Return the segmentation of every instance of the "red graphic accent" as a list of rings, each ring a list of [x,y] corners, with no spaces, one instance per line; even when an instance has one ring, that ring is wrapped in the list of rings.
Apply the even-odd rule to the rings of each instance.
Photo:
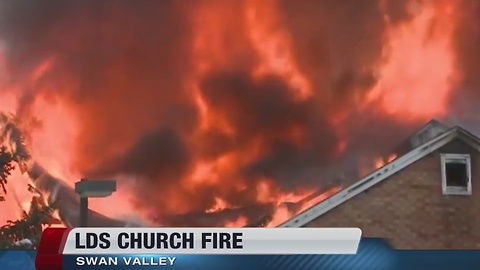
[[[37,270],[62,270],[63,258],[62,252],[68,235],[71,229],[69,228],[47,228],[43,233],[39,246],[36,258],[35,265]]]

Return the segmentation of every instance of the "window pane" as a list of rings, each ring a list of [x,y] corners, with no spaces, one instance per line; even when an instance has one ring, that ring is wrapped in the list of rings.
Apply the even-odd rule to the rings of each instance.
[[[467,187],[468,186],[468,182],[467,165],[464,163],[447,163],[445,164],[446,174],[446,178],[447,186],[463,187]]]

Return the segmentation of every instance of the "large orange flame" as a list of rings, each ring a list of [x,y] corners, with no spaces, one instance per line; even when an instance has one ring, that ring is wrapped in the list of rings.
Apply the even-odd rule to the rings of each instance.
[[[421,120],[426,121],[434,117],[441,117],[446,114],[449,100],[449,96],[458,81],[453,40],[456,16],[454,3],[450,1],[426,2],[421,5],[413,0],[410,5],[411,20],[397,25],[392,25],[388,17],[385,17],[387,29],[383,61],[380,65],[377,76],[379,81],[369,94],[368,100],[378,100],[381,105],[380,109],[387,113],[392,114],[404,119],[420,118]]]
[[[285,14],[288,10],[275,0],[251,0],[245,1],[213,0],[196,2],[193,8],[183,6],[190,29],[183,56],[191,61],[191,65],[177,64],[182,68],[181,85],[169,84],[169,71],[161,85],[155,87],[169,90],[163,97],[160,105],[153,96],[146,104],[134,92],[145,85],[139,82],[133,83],[127,79],[133,71],[130,66],[135,39],[127,35],[115,41],[125,47],[125,53],[110,62],[118,63],[98,73],[105,78],[105,92],[96,93],[96,98],[91,100],[76,96],[76,100],[54,90],[61,88],[67,92],[84,87],[79,75],[62,69],[62,62],[54,55],[45,58],[26,76],[15,76],[9,68],[6,50],[0,46],[0,111],[14,113],[22,120],[22,127],[34,161],[47,169],[49,173],[71,186],[96,166],[107,167],[117,156],[121,156],[133,145],[142,132],[149,133],[167,116],[152,115],[150,109],[178,102],[177,94],[195,106],[197,117],[195,124],[173,121],[170,125],[174,127],[180,126],[177,133],[188,149],[190,156],[182,174],[161,176],[176,178],[166,185],[143,180],[149,176],[124,173],[113,175],[119,182],[119,191],[109,198],[92,201],[91,208],[109,216],[118,217],[126,213],[138,213],[141,219],[150,219],[149,211],[167,215],[201,212],[212,214],[253,205],[269,205],[276,209],[268,226],[276,226],[340,190],[340,185],[328,189],[316,175],[317,183],[302,186],[278,184],[283,175],[248,175],[240,172],[272,151],[271,141],[287,142],[316,156],[320,151],[332,155],[333,163],[348,153],[351,142],[346,126],[360,118],[362,113],[377,114],[399,122],[422,121],[447,115],[449,98],[461,77],[456,69],[456,57],[452,43],[457,17],[456,6],[450,1],[406,1],[412,4],[405,19],[393,22],[385,8],[386,0],[379,6],[383,33],[383,49],[375,65],[362,68],[375,70],[374,79],[365,92],[357,91],[347,106],[334,107],[328,104],[334,95],[327,77],[320,84],[317,77],[329,76],[306,64],[304,54],[319,55],[311,52],[302,52]],[[227,101],[217,99],[215,94],[209,95],[207,83],[215,73],[221,75],[226,71],[240,73],[247,78],[252,88],[274,79],[282,81],[274,87],[285,87],[291,92],[284,95],[292,100],[287,106],[329,114],[323,122],[308,113],[300,112],[310,126],[305,128],[305,123],[293,123],[275,129],[252,132],[246,139],[240,122],[252,122],[248,106],[238,107],[237,101],[249,93],[242,89]],[[330,129],[337,137],[331,154],[327,149],[329,145],[314,148],[304,142],[318,135],[307,130]],[[22,191],[30,179],[17,169],[12,177],[9,187],[22,203],[28,201],[30,195]],[[121,115],[114,118],[119,123],[128,112],[134,115],[128,126],[117,123],[104,123],[101,116],[109,114],[109,109],[122,111]],[[138,198],[138,189],[144,190],[158,188],[155,202],[149,202],[151,209]],[[236,217],[219,225],[238,227],[252,222],[243,212]],[[396,158],[392,155],[378,159],[370,158],[368,171],[380,167]],[[117,143],[95,141],[96,135],[92,131],[102,134],[101,138],[110,138]],[[76,50],[76,38],[61,43]],[[315,193],[318,189],[325,191],[305,203],[303,199]],[[321,164],[320,160],[313,167],[327,170],[332,163]],[[96,103],[105,100],[112,104],[106,110]],[[288,176],[290,182],[300,181],[303,175]],[[2,210],[2,219],[10,218],[19,211],[4,215]],[[301,165],[305,160],[292,159],[291,163]],[[112,16],[128,14],[112,10]],[[266,103],[265,110],[256,114],[271,113]],[[163,224],[162,218],[155,218],[156,224]],[[326,50],[334,42],[316,50]],[[0,204],[10,209],[17,209],[9,204]],[[329,33],[328,37],[335,40],[336,34]],[[147,47],[154,52],[163,48]],[[115,94],[107,96],[112,88]],[[124,129],[115,130],[117,124]],[[93,128],[86,128],[92,122]],[[285,122],[294,120],[280,119]],[[151,59],[142,59],[150,63]]]

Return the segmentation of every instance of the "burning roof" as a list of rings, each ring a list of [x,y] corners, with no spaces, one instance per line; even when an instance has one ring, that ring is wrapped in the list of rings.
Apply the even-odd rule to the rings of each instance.
[[[352,185],[335,194],[323,201],[317,204],[279,225],[281,227],[301,227],[347,201],[371,188],[418,161],[426,156],[456,140],[477,149],[480,147],[480,138],[469,131],[457,125],[452,127],[445,131],[441,131],[437,128],[445,126],[436,121],[432,121],[411,137],[415,141],[419,141],[419,139],[423,139],[422,143],[413,147],[406,153],[383,165],[357,181]]]

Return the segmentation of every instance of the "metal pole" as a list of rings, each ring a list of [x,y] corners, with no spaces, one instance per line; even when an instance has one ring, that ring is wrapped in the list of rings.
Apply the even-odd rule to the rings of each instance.
[[[81,197],[80,200],[80,227],[88,227],[88,197]]]
[[[88,196],[82,197],[81,195],[80,200],[80,227],[88,227]],[[80,181],[85,181],[87,180],[82,178]]]

